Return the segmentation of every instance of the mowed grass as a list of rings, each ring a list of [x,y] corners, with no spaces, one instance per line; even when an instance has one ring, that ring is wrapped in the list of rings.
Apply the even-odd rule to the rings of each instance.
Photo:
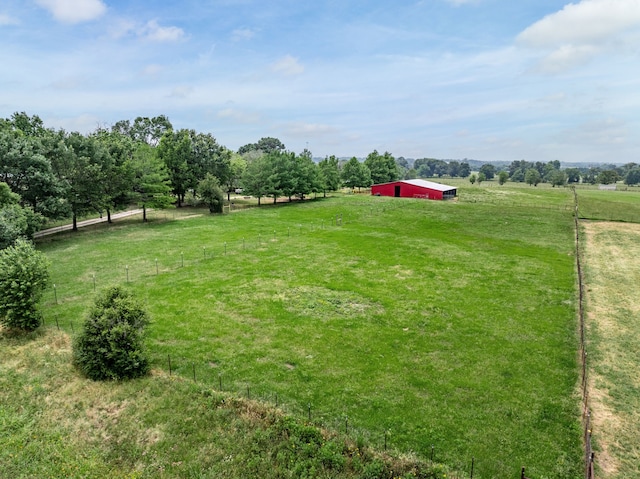
[[[589,365],[592,420],[598,470],[597,478],[616,479],[638,477],[640,460],[640,377],[638,373],[640,333],[640,270],[637,265],[640,252],[640,225],[603,222],[589,222],[584,224],[585,244],[586,283]]]
[[[131,221],[39,245],[52,260],[55,291],[48,291],[45,300],[46,323],[77,331],[93,295],[93,274],[98,288],[115,283],[127,284],[145,301],[153,319],[148,338],[155,368],[168,369],[168,355],[175,373],[215,386],[275,403],[295,415],[308,416],[327,427],[341,429],[348,417],[349,433],[381,448],[386,430],[390,447],[429,457],[433,448],[436,459],[467,473],[475,457],[474,477],[517,477],[524,464],[530,477],[578,478],[582,468],[576,361],[577,342],[571,193],[567,190],[534,190],[538,208],[527,206],[532,194],[520,188],[461,188],[461,196],[481,195],[482,201],[437,202],[352,195],[305,203],[255,209],[225,216],[200,215],[179,221],[141,224]]]

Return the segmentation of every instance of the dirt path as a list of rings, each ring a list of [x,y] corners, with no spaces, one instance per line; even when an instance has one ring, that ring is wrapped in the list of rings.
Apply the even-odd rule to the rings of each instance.
[[[582,224],[585,234],[585,276],[587,315],[586,321],[588,344],[589,389],[592,413],[592,428],[597,447],[596,455],[597,475],[598,479],[620,479],[640,476],[640,347],[640,241],[640,224],[600,222],[587,222]]]
[[[73,226],[72,224],[68,224],[39,231],[34,234],[34,239],[35,239],[65,231],[72,230]],[[144,213],[142,209],[136,209],[113,214],[112,214],[110,219],[114,220]],[[108,221],[106,216],[104,217],[81,221],[77,223],[77,227],[80,228]],[[149,208],[147,212],[151,211]]]

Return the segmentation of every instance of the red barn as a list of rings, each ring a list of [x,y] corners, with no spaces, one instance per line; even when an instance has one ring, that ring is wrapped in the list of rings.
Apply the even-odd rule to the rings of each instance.
[[[386,196],[412,198],[421,198],[437,200],[450,199],[454,198],[457,193],[457,188],[442,184],[419,179],[403,180],[393,182],[374,185],[371,188],[372,195],[381,196]]]

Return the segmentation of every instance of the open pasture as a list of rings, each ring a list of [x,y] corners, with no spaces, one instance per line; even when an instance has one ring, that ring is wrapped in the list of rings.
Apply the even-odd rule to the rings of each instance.
[[[174,372],[190,378],[195,370],[198,381],[275,402],[297,416],[311,414],[312,420],[343,431],[348,421],[349,433],[381,448],[386,430],[389,446],[429,457],[433,448],[435,459],[467,472],[475,457],[475,478],[516,477],[524,464],[530,477],[576,478],[581,473],[581,433],[576,385],[578,379],[574,257],[570,190],[535,190],[535,195],[521,188],[461,187],[461,202],[441,202],[351,195],[297,204],[263,207],[223,216],[211,216],[199,210],[179,221],[140,223],[133,220],[39,243],[52,261],[52,288],[45,297],[46,324],[77,330],[93,297],[94,279],[98,288],[115,283],[126,284],[145,301],[153,319],[148,340],[155,368],[167,369],[170,355]]]
[[[604,479],[619,479],[637,476],[640,462],[640,377],[638,370],[640,355],[637,345],[640,341],[640,308],[638,300],[640,293],[640,270],[637,265],[640,252],[640,225],[605,222],[589,222],[584,224],[585,240],[587,318],[588,336],[590,341],[589,366],[593,430],[597,451],[597,477]]]
[[[580,218],[592,220],[601,220],[640,223],[640,189],[636,188],[630,188],[625,191],[604,191],[589,189],[578,189],[579,203],[579,212]]]

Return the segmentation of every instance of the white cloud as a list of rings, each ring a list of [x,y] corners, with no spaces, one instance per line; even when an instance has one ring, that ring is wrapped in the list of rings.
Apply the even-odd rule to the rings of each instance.
[[[284,129],[286,133],[292,136],[302,137],[306,138],[311,137],[321,136],[329,134],[331,135],[337,133],[337,130],[333,127],[329,125],[323,124],[299,122],[293,122],[286,125]]]
[[[171,98],[186,98],[191,95],[192,91],[193,93],[193,88],[189,86],[179,86],[174,88],[168,96]]]
[[[0,14],[0,26],[9,25],[17,25],[20,23],[17,19],[6,14]]]
[[[44,116],[43,120],[46,125],[56,125],[55,128],[62,128],[68,131],[88,132],[93,131],[99,126],[101,125],[101,118],[95,115],[85,113],[77,116],[62,117],[56,116]]]
[[[51,13],[56,20],[65,23],[78,23],[93,20],[98,18],[104,14],[106,10],[105,4],[100,0],[36,0],[36,3]]]
[[[607,118],[589,121],[579,125],[576,128],[563,131],[558,137],[559,141],[564,143],[575,144],[608,145],[618,145],[626,143],[630,134],[627,123],[618,119]]]
[[[527,28],[518,35],[517,40],[523,45],[546,50],[547,54],[541,61],[538,67],[542,73],[558,73],[586,63],[599,55],[609,51],[622,51],[621,46],[631,44],[631,38],[627,38],[628,31],[640,28],[640,0],[583,0],[578,3],[570,3],[561,10],[547,16]]]
[[[452,4],[457,7],[458,6],[466,4],[476,3],[480,0],[447,0],[448,3]]]
[[[165,68],[161,65],[157,64],[150,64],[146,66],[141,71],[142,75],[150,77],[157,77],[164,69]]]
[[[150,20],[143,28],[139,30],[138,34],[148,40],[160,42],[172,42],[181,40],[185,37],[185,33],[181,28],[173,26],[165,27],[160,26],[155,20]]]
[[[597,42],[605,41],[632,27],[640,27],[640,3],[636,0],[584,0],[576,4],[571,3],[567,5],[560,11],[545,17],[524,30],[517,38],[526,44],[537,47],[554,47],[558,45],[573,44],[593,44]]]
[[[299,63],[298,59],[290,55],[286,55],[273,64],[271,66],[271,70],[277,73],[280,73],[289,76],[298,75],[304,73],[304,66]]]
[[[252,112],[235,109],[231,108],[220,110],[217,114],[217,118],[230,120],[238,123],[249,124],[253,124],[261,122],[263,119],[262,115],[256,112]]]
[[[231,37],[232,40],[237,42],[238,41],[247,41],[252,39],[255,35],[255,31],[252,30],[247,28],[242,28],[244,29],[237,29],[232,32]]]

